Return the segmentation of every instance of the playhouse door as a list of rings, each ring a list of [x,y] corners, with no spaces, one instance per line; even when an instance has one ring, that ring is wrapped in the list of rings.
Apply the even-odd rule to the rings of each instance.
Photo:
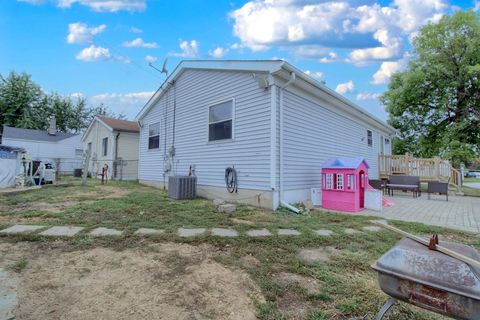
[[[358,176],[359,181],[358,182],[359,190],[358,194],[359,198],[359,206],[360,208],[364,208],[364,202],[365,184],[365,175],[364,171],[360,171],[359,175]]]

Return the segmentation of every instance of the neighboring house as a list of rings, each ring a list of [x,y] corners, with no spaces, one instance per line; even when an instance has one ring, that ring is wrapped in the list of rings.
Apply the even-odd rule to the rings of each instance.
[[[311,188],[321,188],[321,165],[328,159],[338,157],[364,157],[369,166],[369,176],[373,179],[378,177],[378,158],[380,153],[391,154],[391,137],[396,133],[393,128],[345,98],[286,62],[279,60],[267,61],[182,61],[147,103],[136,118],[140,124],[139,180],[143,183],[161,187],[167,184],[169,175],[186,175],[192,168],[198,179],[198,194],[202,197],[235,200],[269,208],[276,208],[282,203],[294,203],[310,199]],[[230,193],[226,190],[225,171],[226,167],[235,167],[238,177],[238,192]]]
[[[73,170],[81,167],[82,161],[83,148],[80,134],[57,132],[54,120],[51,120],[49,130],[38,130],[19,128],[4,126],[2,140],[2,144],[6,145],[10,145],[26,149],[27,156],[33,160],[38,160],[51,163],[58,166],[59,171],[63,173],[73,173]]]
[[[139,133],[140,129],[137,122],[110,118],[102,116],[96,116],[92,121],[82,139],[85,149],[90,151],[91,159],[89,166],[89,171],[93,176],[97,176],[102,171],[102,167],[106,164],[109,168],[109,178],[132,180],[138,178],[138,161]]]

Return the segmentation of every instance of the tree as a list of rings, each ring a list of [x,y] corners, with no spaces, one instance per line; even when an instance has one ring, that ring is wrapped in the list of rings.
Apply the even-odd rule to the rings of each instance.
[[[72,132],[77,133],[88,127],[92,119],[97,115],[105,115],[117,118],[124,118],[124,115],[117,115],[111,112],[107,107],[102,104],[96,107],[89,107],[84,97],[79,97],[75,101],[70,97],[62,96],[56,93],[47,94],[41,90],[41,88],[31,80],[31,76],[25,73],[19,74],[11,72],[6,80],[0,82],[0,124],[22,128],[46,130],[49,125],[49,119],[55,117],[56,120],[57,130],[64,132]]]
[[[474,11],[458,11],[451,16],[444,16],[437,24],[429,24],[421,28],[413,43],[413,55],[406,70],[393,75],[388,89],[381,99],[390,114],[389,123],[399,131],[400,137],[394,144],[394,152],[408,152],[414,155],[424,157],[441,156],[452,161],[455,166],[473,161],[480,151],[480,22]]]

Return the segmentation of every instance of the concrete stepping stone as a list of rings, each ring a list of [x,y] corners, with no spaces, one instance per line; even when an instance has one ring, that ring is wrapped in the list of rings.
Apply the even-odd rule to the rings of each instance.
[[[213,228],[211,229],[211,233],[213,236],[226,237],[236,237],[238,236],[238,232],[236,230],[224,228]]]
[[[136,235],[157,235],[162,234],[166,231],[162,229],[144,228],[140,228],[133,233]]]
[[[178,236],[183,237],[192,237],[201,235],[205,233],[207,229],[203,228],[179,228],[177,232]]]
[[[344,228],[344,233],[350,235],[361,233],[359,230],[354,229],[350,228],[346,228],[345,230]]]
[[[98,227],[90,232],[90,235],[93,236],[118,236],[122,235],[122,231],[121,231],[114,229],[106,228],[102,227]]]
[[[83,227],[65,226],[54,226],[40,233],[40,235],[49,236],[61,236],[72,237],[79,232],[84,229]]]
[[[314,230],[314,233],[319,236],[329,237],[329,236],[333,235],[333,231],[326,229],[317,229],[319,230]]]
[[[278,235],[287,236],[298,236],[302,234],[298,231],[293,229],[278,229]]]
[[[0,268],[0,319],[15,319],[15,310],[17,303],[17,295],[13,281],[8,275],[4,269]]]
[[[362,229],[366,231],[373,232],[378,232],[382,230],[384,228],[382,228],[378,226],[364,226]]]
[[[14,225],[14,226],[4,229],[0,231],[1,234],[23,234],[30,233],[46,228],[45,226],[33,225]]]
[[[263,228],[264,229],[255,229],[247,231],[246,234],[251,237],[262,237],[271,236],[272,234],[267,229]]]

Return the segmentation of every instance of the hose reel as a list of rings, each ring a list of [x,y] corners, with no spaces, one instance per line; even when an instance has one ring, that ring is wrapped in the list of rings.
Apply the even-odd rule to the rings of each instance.
[[[238,187],[237,172],[235,168],[233,167],[227,167],[225,171],[225,179],[226,187],[229,193],[233,193],[238,191]]]

